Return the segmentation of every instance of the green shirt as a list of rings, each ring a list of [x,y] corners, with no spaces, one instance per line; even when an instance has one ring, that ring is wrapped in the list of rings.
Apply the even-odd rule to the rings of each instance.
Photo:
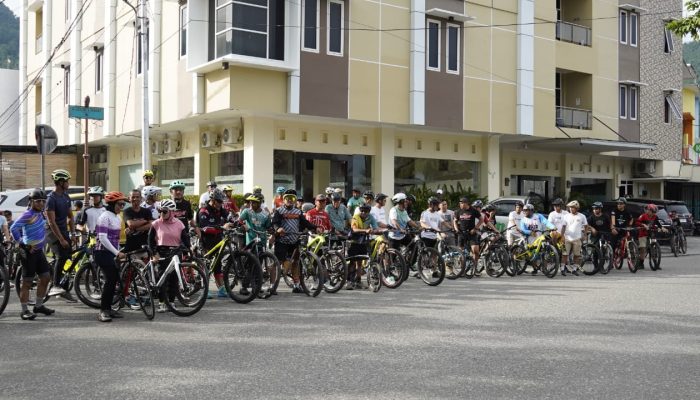
[[[365,203],[365,202],[364,198],[360,197],[356,198],[354,197],[350,197],[347,202],[347,206],[351,215],[353,215],[356,207],[357,207]]]
[[[259,212],[255,212],[250,208],[246,208],[241,213],[239,219],[245,223],[247,229],[246,236],[246,244],[248,244],[255,240],[256,237],[260,237],[263,242],[267,239],[267,235],[266,230],[272,226],[270,215],[261,208]]]

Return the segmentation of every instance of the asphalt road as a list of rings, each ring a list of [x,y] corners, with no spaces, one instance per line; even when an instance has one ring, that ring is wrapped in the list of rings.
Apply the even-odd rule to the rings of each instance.
[[[435,289],[413,279],[394,291],[384,288],[378,293],[347,291],[311,298],[286,291],[273,298],[240,305],[228,300],[209,300],[202,311],[188,319],[160,313],[152,323],[138,311],[128,311],[125,318],[108,324],[97,323],[95,310],[53,299],[48,305],[57,309],[56,315],[29,322],[21,321],[16,296],[0,319],[0,398],[5,399],[98,399],[222,398],[307,399],[430,399],[443,398],[476,399],[688,399],[700,397],[700,239],[689,238],[689,254],[675,259],[665,250],[661,271],[612,271],[608,276],[547,278],[526,276],[447,281]]]

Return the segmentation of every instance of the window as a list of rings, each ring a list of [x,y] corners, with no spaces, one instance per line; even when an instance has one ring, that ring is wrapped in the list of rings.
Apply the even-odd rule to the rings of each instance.
[[[314,51],[318,52],[318,28],[320,24],[319,5],[319,0],[304,0],[303,6],[302,17],[303,33],[302,48],[305,50]]]
[[[672,33],[666,28],[664,28],[664,34],[665,38],[664,47],[664,51],[665,53],[669,53],[673,52],[674,48]]]
[[[65,105],[69,105],[70,101],[70,77],[71,79],[70,70],[70,66],[65,66],[67,67],[64,67],[63,90],[64,103]]]
[[[672,116],[679,120],[682,120],[682,115],[679,108],[676,104],[671,95],[666,95],[664,102],[664,123],[671,123],[671,116]]]
[[[41,52],[43,48],[42,44],[43,44],[42,38],[43,34],[43,9],[35,11],[35,55]]]
[[[555,106],[559,108],[562,104],[562,100],[561,79],[561,73],[556,72],[558,73],[555,73]]]
[[[144,60],[142,60],[142,42],[140,34],[137,38],[137,74],[141,74],[145,68],[147,71],[149,67],[148,62],[148,57]],[[146,44],[146,54],[149,54],[149,21],[150,20],[146,19],[144,25],[143,31],[145,36],[144,40]]]
[[[557,21],[561,21],[561,0],[556,0],[556,7],[557,17]]]
[[[459,73],[459,63],[460,59],[459,55],[460,49],[460,30],[458,25],[448,24],[447,27],[447,55],[446,60],[448,73]]]
[[[626,119],[627,117],[627,87],[624,85],[620,85],[619,88],[619,115],[621,119]]]
[[[344,18],[344,3],[336,0],[329,0],[328,7],[328,54],[343,56]]]
[[[440,71],[440,22],[432,20],[428,20],[427,25],[427,59],[427,69]]]
[[[284,0],[216,0],[215,25],[216,56],[220,57],[230,54],[262,58],[268,58],[282,60],[284,56]]]
[[[68,0],[65,0],[65,4],[64,11],[65,21],[69,21],[71,16],[70,14],[71,9],[71,5],[72,1]]]
[[[629,13],[629,44],[635,48],[638,44],[638,13]]]
[[[629,120],[637,120],[638,116],[638,88],[632,85],[629,89]]]
[[[620,43],[627,44],[627,13],[628,12],[620,10],[619,23],[619,39]]]
[[[448,160],[432,159],[409,157],[394,157],[395,176],[394,185],[394,193],[396,193],[416,188],[425,187],[429,189],[436,190],[443,185],[456,187],[459,185],[466,190],[470,190],[474,192],[478,192],[480,188],[480,163],[476,162],[457,160]]]
[[[180,31],[180,57],[186,56],[187,52],[187,16],[188,6],[184,5],[180,7],[179,17]]]
[[[42,86],[39,82],[39,84],[35,85],[35,114],[39,116],[42,112],[43,105],[42,101],[43,93]]]
[[[95,53],[95,91],[99,93],[102,89],[103,67],[103,49],[98,49]]]

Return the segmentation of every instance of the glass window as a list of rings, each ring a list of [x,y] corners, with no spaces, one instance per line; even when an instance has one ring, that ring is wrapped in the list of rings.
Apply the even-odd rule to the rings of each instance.
[[[673,52],[674,48],[673,40],[671,31],[666,28],[664,28],[664,34],[665,38],[664,47],[664,52],[669,53]]]
[[[265,7],[252,6],[245,4],[233,3],[233,25],[234,29],[247,30],[264,33],[267,33],[267,8]]]
[[[188,11],[187,5],[183,5],[180,9],[180,57],[186,56],[187,52],[187,9]]]
[[[266,58],[267,54],[267,35],[263,34],[246,31],[237,30],[233,30],[232,54],[237,54],[262,58]]]
[[[344,3],[338,1],[330,0],[328,4],[328,54],[343,55],[344,17]]]
[[[318,50],[318,29],[319,19],[318,0],[304,0],[303,7],[304,7],[302,17],[303,15],[303,48],[306,50]]]
[[[638,111],[638,91],[637,87],[629,87],[629,118],[632,120],[636,120]]]
[[[626,44],[627,42],[627,12],[625,11],[620,11],[619,22],[619,37],[620,43]]]
[[[437,21],[433,21],[429,20],[427,23],[427,59],[428,57],[427,68],[429,69],[440,70],[440,23]]]
[[[193,188],[194,182],[194,157],[190,157],[188,158],[184,158],[159,161],[157,168],[157,176],[160,181],[160,186],[167,188],[172,181],[177,180],[183,181],[186,185],[185,194],[194,194]]]
[[[95,53],[95,91],[100,92],[102,88],[103,66],[103,49],[98,49]]]
[[[64,68],[64,77],[63,81],[64,93],[64,104],[67,105],[70,103],[70,81],[71,77],[70,72],[70,68],[69,66]]]
[[[287,150],[274,150],[273,172],[274,176],[274,187],[283,186],[287,188],[296,188],[294,165],[294,152]]]
[[[444,186],[457,188],[459,184],[464,191],[470,189],[474,192],[479,192],[479,163],[470,161],[448,160],[414,158],[404,157],[395,157],[395,192],[405,191],[413,187],[424,187],[434,190]],[[443,168],[445,160],[447,163],[447,169]]]
[[[620,85],[619,90],[619,114],[620,118],[625,119],[627,118],[627,89],[625,85]]]
[[[638,42],[638,14],[634,13],[629,13],[629,44],[632,46],[637,46]]]
[[[219,153],[210,155],[210,167],[211,175],[216,182],[222,187],[229,184],[234,186],[234,193],[243,194],[243,166],[244,162],[243,151],[230,151],[232,152]]]
[[[459,73],[459,67],[460,35],[460,31],[459,26],[455,25],[448,24],[447,35],[447,72]]]

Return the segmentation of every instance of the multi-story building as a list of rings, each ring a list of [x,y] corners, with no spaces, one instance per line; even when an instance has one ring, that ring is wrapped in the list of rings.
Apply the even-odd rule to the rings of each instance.
[[[148,1],[148,63],[140,63],[133,11],[123,2],[28,0],[22,18],[22,78],[40,76],[22,107],[20,142],[32,143],[31,127],[36,121],[50,124],[59,132],[60,144],[81,144],[81,126],[67,117],[67,104],[79,104],[89,94],[92,106],[105,107],[105,121],[88,125],[91,147],[91,181],[125,191],[139,183],[141,151],[150,151],[161,186],[177,178],[188,183],[188,192],[199,192],[210,178],[235,185],[240,193],[260,184],[269,196],[276,186],[296,187],[306,198],[328,186],[370,188],[390,194],[414,185],[462,185],[490,198],[536,191],[547,198],[573,195],[602,199],[628,193],[643,184],[633,182],[635,160],[663,155],[664,159],[679,160],[680,148],[672,155],[671,146],[645,130],[645,120],[663,116],[664,90],[680,88],[681,78],[653,81],[644,68],[649,51],[663,53],[664,34],[656,40],[644,33],[645,26],[663,26],[664,16],[653,12],[646,20],[643,6],[618,5],[605,0],[508,0],[500,2],[440,0],[302,0],[295,2],[272,0]],[[149,76],[151,141],[149,149],[140,148],[141,74]],[[635,91],[634,119],[622,116],[622,86],[626,96]],[[55,54],[54,49],[82,9],[86,11]],[[662,100],[645,100],[645,89],[653,87]],[[661,128],[670,130],[678,124],[672,120]],[[637,10],[632,32],[631,10]],[[679,39],[669,36],[670,44],[679,44]],[[633,102],[624,98],[625,109]]]

